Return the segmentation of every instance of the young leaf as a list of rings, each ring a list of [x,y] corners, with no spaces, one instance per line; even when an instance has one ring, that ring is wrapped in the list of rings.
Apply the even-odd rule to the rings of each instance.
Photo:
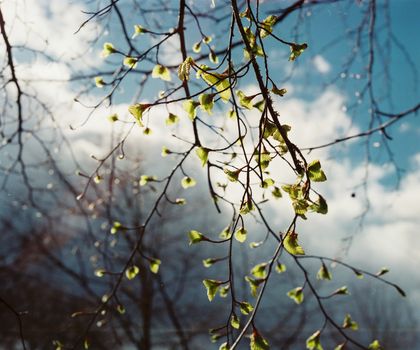
[[[157,180],[157,178],[156,176],[142,175],[139,181],[139,185],[141,186],[145,186],[148,182],[153,182]]]
[[[102,268],[97,268],[99,269],[96,269],[94,273],[95,275],[95,276],[99,277],[103,277],[106,272],[106,270]]]
[[[202,260],[203,264],[204,267],[208,268],[212,266],[212,265],[218,261],[217,259],[213,258],[209,258]]]
[[[190,119],[193,120],[195,119],[197,113],[196,110],[197,106],[201,105],[200,104],[200,103],[190,99],[183,102],[183,107],[186,112],[187,112]]]
[[[224,172],[227,176],[229,181],[234,182],[238,181],[239,173],[240,175],[240,170],[232,171],[226,168],[225,167]]]
[[[179,121],[179,117],[174,114],[170,113],[169,114],[166,120],[165,121],[166,125],[172,125],[178,122]]]
[[[312,350],[323,350],[323,348],[320,342],[320,336],[321,334],[319,330],[318,330],[309,337],[306,341],[306,345],[307,349]]]
[[[200,94],[199,99],[200,107],[204,110],[209,114],[212,114],[212,110],[214,105],[214,94]]]
[[[300,304],[302,303],[304,299],[303,289],[302,287],[298,287],[291,290],[287,293],[287,296],[294,300],[296,304]]]
[[[224,75],[215,73],[208,73],[204,71],[201,71],[200,76],[208,85],[212,86],[216,87],[215,88],[219,93],[221,98],[224,102],[228,102],[231,96],[230,87],[229,81]]]
[[[217,57],[216,53],[211,49],[210,48],[209,59],[213,64],[218,64],[219,62],[218,55]]]
[[[196,153],[199,158],[201,161],[203,168],[206,164],[208,159],[209,149],[201,147],[200,147],[196,149]]]
[[[146,32],[146,28],[145,30],[141,25],[136,24],[135,26],[134,24],[134,34],[132,35],[132,39],[133,39],[142,34]]]
[[[269,345],[268,341],[264,338],[262,336],[254,327],[254,330],[250,338],[250,350],[269,350]]]
[[[256,96],[247,96],[240,90],[239,89],[236,93],[239,99],[239,102],[241,106],[247,109],[251,109],[250,110],[253,108],[252,99]]]
[[[221,344],[219,348],[219,350],[229,350],[230,348],[227,344],[227,342],[225,342]]]
[[[250,287],[251,293],[252,296],[255,297],[257,296],[257,291],[260,284],[264,282],[264,279],[254,279],[248,276],[246,276],[245,279],[248,283]]]
[[[309,209],[315,212],[322,214],[327,214],[328,212],[328,206],[326,200],[320,195],[318,195],[318,199],[316,202],[309,206]]]
[[[156,64],[152,71],[152,78],[159,78],[165,81],[171,81],[171,75],[170,70],[166,67],[158,64],[157,66]]]
[[[103,88],[106,84],[102,77],[98,76],[94,78],[96,87],[101,88]]]
[[[245,241],[247,237],[247,231],[244,227],[240,227],[234,234],[234,236],[237,241],[241,243],[245,242]]]
[[[172,153],[166,146],[163,146],[162,149],[161,156],[164,157],[165,157]]]
[[[290,45],[290,47],[291,53],[289,57],[289,61],[294,61],[297,57],[301,55],[308,46],[306,43],[302,43],[304,44],[294,44]]]
[[[327,179],[325,174],[321,168],[321,164],[320,164],[319,160],[315,160],[309,164],[307,170],[308,175],[310,179],[311,180],[317,182],[322,182],[327,180]]]
[[[376,277],[377,275],[378,277],[383,275],[389,272],[389,269],[385,267],[382,267],[380,271],[376,273]]]
[[[293,255],[305,255],[305,253],[303,249],[298,243],[298,234],[294,232],[288,232],[284,238],[283,240],[283,244],[286,251]]]
[[[133,115],[137,122],[142,128],[143,126],[142,119],[144,111],[146,111],[152,105],[148,104],[144,104],[139,103],[129,106],[128,110],[131,115]]]
[[[379,350],[383,349],[380,344],[378,340],[374,340],[368,347],[369,350]]]
[[[201,40],[200,42],[196,42],[193,46],[193,52],[198,53],[201,51]]]
[[[137,59],[133,57],[125,57],[123,61],[123,64],[132,69],[136,68],[137,64]]]
[[[149,262],[149,267],[152,273],[157,274],[159,270],[161,264],[161,260],[157,259],[151,259]]]
[[[123,305],[119,304],[117,307],[117,311],[121,314],[125,314],[126,311]]]
[[[124,227],[122,225],[119,221],[114,221],[110,231],[111,234],[115,234]]]
[[[114,47],[112,43],[106,42],[105,44],[104,42],[103,49],[101,55],[101,56],[105,58],[112,54],[116,52],[116,49]]]
[[[277,86],[273,85],[273,89],[272,87],[271,92],[282,97],[287,93],[287,89],[283,88],[282,89],[278,89]]]
[[[108,120],[111,122],[115,122],[119,120],[118,114],[115,113],[113,114],[109,116],[108,115]]]
[[[230,238],[232,234],[230,230],[230,226],[228,226],[220,232],[219,237],[222,239],[228,239]]]
[[[331,280],[332,278],[332,276],[330,272],[327,268],[325,264],[323,263],[320,268],[317,274],[317,279],[322,280]]]
[[[192,178],[188,176],[187,176],[183,178],[181,182],[182,187],[185,189],[192,187],[193,187],[197,184],[196,183],[195,179]]]
[[[279,187],[275,186],[272,192],[271,192],[273,196],[277,199],[282,197],[282,195],[281,191]]]
[[[338,345],[333,349],[336,350],[344,350],[345,343],[342,343]]]
[[[225,298],[227,297],[230,287],[230,285],[228,284],[224,286],[219,289],[219,293],[220,297]]]
[[[273,15],[271,15],[266,18],[263,21],[260,25],[261,25],[260,34],[261,38],[264,38],[269,35],[273,31],[273,27],[275,24],[277,20],[277,17]]]
[[[254,266],[251,270],[251,274],[257,278],[266,278],[267,274],[266,267],[267,269],[268,263],[264,262],[266,263],[261,263]]]
[[[344,319],[342,327],[347,329],[347,328],[351,329],[355,331],[358,330],[358,324],[354,321],[352,320],[350,315],[348,314],[347,313]]]
[[[139,272],[139,268],[135,265],[131,266],[132,267],[127,268],[125,272],[127,279],[131,280],[134,279]]]
[[[206,289],[209,301],[212,301],[214,298],[217,292],[217,291],[222,283],[221,281],[206,279],[202,281]]]
[[[269,187],[274,185],[274,180],[270,178],[265,178],[267,179],[264,179],[260,186],[265,189]]]
[[[253,311],[253,306],[249,303],[245,301],[241,302],[239,302],[239,304],[240,310],[242,314],[247,315]]]
[[[207,240],[204,235],[199,232],[195,230],[191,230],[189,233],[189,237],[190,241],[189,243],[190,245],[198,243],[202,241],[203,241]]]
[[[230,319],[230,323],[233,328],[238,329],[239,329],[240,325],[240,323],[239,319],[236,315],[236,314],[233,313]]]
[[[275,267],[275,271],[278,273],[282,273],[285,272],[287,268],[285,267],[287,266],[278,262],[277,263]]]
[[[332,295],[349,295],[348,288],[345,286],[343,286],[339,288],[332,293]]]

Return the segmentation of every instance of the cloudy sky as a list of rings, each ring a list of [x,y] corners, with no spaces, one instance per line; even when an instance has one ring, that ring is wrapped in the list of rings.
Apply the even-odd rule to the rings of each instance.
[[[307,157],[320,159],[329,181],[316,187],[328,199],[329,211],[327,216],[310,215],[308,222],[300,225],[301,242],[309,253],[340,256],[362,268],[378,270],[384,265],[391,269],[389,277],[408,291],[409,300],[420,300],[420,279],[410,278],[417,275],[416,268],[420,263],[420,211],[418,201],[420,190],[420,122],[416,116],[409,116],[388,130],[393,139],[389,144],[399,167],[403,169],[398,180],[381,137],[375,134],[365,145],[365,137],[314,151]],[[112,128],[119,132],[127,131],[127,125],[115,125],[107,122],[107,116],[116,112],[128,121],[127,108],[131,101],[132,86],[128,84],[123,87],[118,102],[111,107],[100,106],[84,124],[90,110],[73,100],[84,87],[66,80],[81,72],[91,72],[108,67],[100,56],[103,42],[116,40],[118,34],[110,32],[103,24],[85,26],[76,34],[77,27],[88,17],[81,12],[88,9],[83,1],[4,0],[0,4],[6,20],[10,43],[28,47],[39,52],[34,54],[20,50],[16,56],[18,77],[26,82],[26,86],[51,107],[80,160],[88,158],[91,153],[99,157],[107,152]],[[286,62],[288,52],[273,45],[268,46],[269,59],[279,62],[274,74],[289,91],[285,97],[276,99],[276,106],[284,123],[293,126],[289,137],[300,147],[312,147],[333,141],[337,138],[356,134],[366,129],[370,105],[361,95],[366,76],[365,63],[360,57],[348,71],[342,70],[350,47],[343,34],[342,42],[331,44],[337,33],[345,33],[345,26],[355,26],[360,19],[356,9],[332,5],[303,13],[312,20],[298,38],[309,43],[309,48],[298,63]],[[388,65],[391,84],[386,85],[379,70],[374,72],[378,79],[377,91],[386,101],[381,104],[387,112],[405,111],[419,102],[419,89],[413,70],[405,56],[408,52],[413,63],[420,63],[420,42],[418,38],[420,4],[417,0],[391,1],[391,30],[400,43],[404,44],[407,51],[401,51],[393,41]],[[138,141],[145,153],[146,163],[159,168],[158,158],[162,145],[174,149],[183,147],[164,128],[163,109],[157,108],[150,112],[150,124],[153,134],[146,137],[135,129],[128,142],[135,148]],[[284,199],[267,205],[265,210],[277,218],[276,227],[286,225],[290,215],[290,204]],[[101,91],[91,91],[80,98],[84,105],[93,105],[100,99]],[[179,136],[191,139],[186,116],[176,130]],[[168,46],[165,58],[167,64],[177,61],[176,51]],[[383,30],[378,35],[382,51],[386,49],[387,32]],[[252,92],[256,87],[251,80],[240,87],[245,91]],[[291,21],[287,21],[277,29],[289,34]],[[353,237],[347,253],[342,253],[343,247],[348,247],[343,239]],[[182,107],[173,105],[172,112],[183,115]],[[371,151],[371,162],[366,164],[366,147]],[[225,122],[226,131],[233,130],[233,124]],[[146,92],[146,100],[154,98],[156,94]],[[284,166],[279,164],[275,171],[284,172]],[[86,167],[93,168],[96,164],[85,161]],[[167,26],[174,25],[176,19],[171,18]],[[204,6],[210,6],[210,1],[201,0]],[[200,184],[200,170],[195,171]],[[386,22],[380,17],[378,26]],[[101,39],[92,42],[99,33]],[[75,130],[70,130],[69,125],[75,126]],[[279,212],[288,214],[280,217]]]

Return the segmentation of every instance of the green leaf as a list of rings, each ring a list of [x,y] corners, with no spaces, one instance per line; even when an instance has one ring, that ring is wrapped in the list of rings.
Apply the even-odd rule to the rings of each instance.
[[[157,181],[157,177],[156,176],[142,175],[139,181],[139,185],[141,186],[145,186],[148,182],[152,182]]]
[[[254,297],[256,297],[258,288],[264,281],[264,279],[254,279],[248,276],[246,276],[245,279],[248,283],[250,287],[251,295]]]
[[[211,49],[210,48],[209,59],[213,64],[218,64],[219,62],[218,55],[217,57],[216,53]]]
[[[169,114],[166,120],[165,121],[166,125],[172,125],[178,122],[179,121],[179,117],[177,115],[170,113]]]
[[[306,48],[307,50],[308,45],[305,43],[301,44],[294,44],[290,45],[290,47],[291,53],[289,57],[289,61],[293,61],[303,53]]]
[[[374,340],[368,347],[368,349],[373,350],[381,350],[382,348],[378,340]]]
[[[191,65],[195,63],[192,57],[187,57],[183,63],[178,67],[178,78],[182,81],[187,81],[189,80]]]
[[[127,279],[131,280],[134,279],[139,272],[139,268],[135,265],[132,266],[126,269],[125,274],[127,278]]]
[[[244,227],[240,227],[234,234],[235,239],[239,242],[241,243],[245,242],[245,241],[247,237],[247,231]]]
[[[239,304],[240,310],[242,314],[247,315],[252,312],[254,308],[253,307],[249,302],[243,301],[244,302],[239,302]]]
[[[343,286],[339,288],[332,293],[332,295],[349,295],[348,288],[345,286]]]
[[[225,298],[227,297],[230,287],[230,285],[228,284],[224,286],[219,289],[219,293],[220,297]]]
[[[187,176],[186,176],[182,179],[181,184],[184,189],[186,189],[192,187],[194,187],[196,184],[196,180],[191,177]]]
[[[273,31],[273,27],[275,24],[277,20],[277,17],[273,15],[271,15],[266,18],[263,21],[260,25],[262,27],[260,30],[260,34],[261,38],[265,38],[266,37]]]
[[[229,80],[223,75],[222,74],[214,73],[201,72],[200,77],[209,85],[214,87],[219,93],[221,98],[224,102],[228,102],[231,96]]]
[[[103,277],[105,275],[106,271],[106,270],[102,268],[97,268],[99,269],[96,269],[94,273],[95,275],[95,276],[99,277]]]
[[[297,199],[292,202],[292,204],[293,208],[296,214],[300,215],[301,216],[305,215],[309,206],[308,202],[304,199]]]
[[[195,230],[191,230],[189,233],[189,238],[190,242],[189,243],[190,245],[198,243],[202,241],[203,241],[207,240],[205,236],[199,232]]]
[[[328,269],[327,268],[325,264],[323,263],[320,268],[317,274],[317,279],[322,280],[330,280],[332,279],[332,275]]]
[[[267,277],[267,273],[266,269],[268,265],[268,263],[266,262],[255,265],[251,270],[251,273],[254,277],[259,278],[265,278]]]
[[[231,237],[232,233],[230,231],[230,226],[227,226],[227,227],[223,229],[224,230],[220,232],[219,237],[222,239],[229,239]]]
[[[122,229],[123,229],[123,228],[122,224],[118,221],[114,221],[110,231],[111,234],[115,234]]]
[[[275,186],[272,192],[271,192],[273,196],[277,199],[282,197],[282,195],[281,191],[279,187]]]
[[[350,315],[348,314],[347,313],[344,319],[342,327],[346,329],[351,329],[355,331],[358,330],[358,324],[354,321],[352,319]]]
[[[111,122],[115,122],[119,120],[118,114],[115,113],[113,114],[109,116],[108,115],[108,120]]]
[[[219,350],[229,350],[230,348],[227,344],[227,342],[225,342],[221,344],[219,348]]]
[[[131,115],[133,115],[137,122],[142,128],[143,126],[142,119],[144,111],[146,111],[152,105],[148,104],[144,104],[139,103],[129,106],[128,110]]]
[[[152,71],[152,78],[158,78],[165,81],[171,81],[171,75],[170,71],[167,67],[157,64],[159,65],[155,65]]]
[[[161,264],[161,260],[157,259],[151,259],[149,262],[149,267],[152,273],[157,274],[159,270]]]
[[[138,60],[139,59],[137,59],[133,57],[125,57],[123,61],[123,64],[133,69],[136,68]]]
[[[240,208],[240,213],[241,215],[245,215],[254,210],[255,209],[251,199],[249,200],[247,200],[244,204],[243,202]]]
[[[191,120],[194,120],[197,114],[196,109],[200,104],[200,103],[190,99],[183,102],[183,106],[184,110],[188,113],[188,115]]]
[[[305,253],[303,249],[298,243],[298,234],[294,232],[288,232],[284,238],[283,240],[283,244],[286,251],[293,255],[305,255]]]
[[[312,350],[323,350],[323,348],[320,342],[320,338],[321,332],[318,330],[309,337],[306,341],[306,345],[307,349]]]
[[[295,301],[296,304],[300,304],[302,303],[304,299],[303,289],[302,287],[298,287],[289,291],[287,294],[288,297]]]
[[[268,341],[264,338],[262,336],[254,327],[254,330],[250,338],[250,350],[269,350],[269,345]]]
[[[309,206],[309,209],[315,212],[322,214],[327,214],[328,212],[328,206],[326,200],[320,195],[318,195],[318,199],[316,202]]]
[[[136,24],[135,26],[134,24],[134,34],[132,35],[132,39],[133,39],[142,34],[146,32],[146,29],[144,28],[140,25]]]
[[[125,314],[126,311],[123,305],[119,304],[117,307],[117,311],[121,314]]]
[[[112,43],[106,42],[105,44],[104,42],[103,49],[101,55],[101,56],[105,58],[114,53],[117,52]]]
[[[166,146],[164,146],[162,147],[161,156],[164,157],[165,157],[172,153]]]
[[[98,76],[94,78],[96,87],[101,88],[103,88],[106,84],[102,77]]]
[[[266,101],[263,100],[259,101],[252,106],[257,109],[262,113],[264,111],[265,107],[265,102]]]
[[[240,175],[241,170],[238,170],[232,171],[226,168],[225,167],[224,172],[227,176],[229,181],[234,182],[238,181],[239,173]]]
[[[321,170],[321,165],[319,160],[315,160],[309,164],[307,170],[310,180],[317,182],[322,182],[327,180],[326,176],[322,169]]]
[[[240,90],[239,89],[236,93],[239,99],[239,102],[241,106],[247,109],[251,110],[253,108],[252,99],[256,96],[247,96]]]
[[[201,51],[201,40],[200,42],[197,42],[193,45],[192,50],[193,48],[193,52],[198,53]]]
[[[287,93],[287,89],[284,88],[278,89],[277,86],[273,85],[273,89],[272,87],[271,92],[282,97]]]
[[[279,262],[278,261],[275,267],[275,271],[278,273],[282,273],[285,272],[287,268],[285,267],[287,266]]]
[[[206,164],[208,159],[209,149],[201,147],[200,147],[196,149],[196,153],[199,158],[201,161],[203,168]]]
[[[214,105],[214,94],[200,94],[199,99],[200,107],[204,110],[209,114],[212,114],[212,110]]]
[[[240,328],[240,323],[239,319],[236,315],[236,314],[233,313],[230,319],[230,323],[233,328],[238,329]]]
[[[383,275],[389,272],[389,269],[385,267],[382,267],[380,271],[376,273],[376,277],[377,275],[378,277]]]
[[[222,283],[221,281],[206,279],[202,281],[207,291],[207,295],[210,302],[213,300],[219,288]]]
[[[202,260],[203,264],[204,267],[208,268],[212,266],[212,265],[218,261],[217,259],[213,258],[209,258]]]

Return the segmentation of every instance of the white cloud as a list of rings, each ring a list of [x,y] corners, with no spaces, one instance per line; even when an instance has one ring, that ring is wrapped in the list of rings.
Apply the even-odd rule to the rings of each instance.
[[[322,56],[320,55],[316,55],[313,59],[313,64],[317,71],[322,74],[326,74],[330,72],[331,70],[331,66],[329,62]]]

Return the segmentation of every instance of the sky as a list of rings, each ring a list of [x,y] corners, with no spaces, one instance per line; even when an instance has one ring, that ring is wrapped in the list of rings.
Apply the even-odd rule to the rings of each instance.
[[[368,144],[372,160],[366,165],[366,139],[357,139],[311,152],[309,158],[320,158],[329,181],[316,187],[328,200],[329,212],[326,216],[310,215],[308,222],[300,227],[300,241],[310,254],[338,256],[365,269],[379,270],[383,265],[390,268],[389,278],[407,290],[410,303],[420,305],[420,280],[415,278],[420,261],[420,210],[418,204],[420,189],[420,123],[417,116],[410,115],[387,130],[392,139],[389,143],[397,165],[403,170],[398,179],[379,135],[373,135]],[[118,34],[104,27],[104,22],[97,26],[87,25],[75,34],[78,27],[87,17],[81,11],[89,9],[85,3],[77,1],[7,0],[0,3],[6,19],[10,42],[24,45],[43,53],[34,55],[21,50],[16,56],[18,75],[43,101],[47,101],[68,138],[77,157],[87,171],[94,169],[95,163],[88,160],[91,154],[101,157],[109,149],[112,127],[116,133],[125,131],[128,126],[116,127],[107,121],[107,116],[115,112],[129,120],[127,111],[135,84],[134,80],[123,87],[111,108],[102,106],[83,124],[90,110],[73,100],[85,86],[67,80],[81,72],[90,72],[112,66],[112,59],[106,63],[100,56],[103,42],[117,40]],[[370,105],[360,96],[366,75],[364,51],[349,70],[344,71],[342,66],[350,49],[349,41],[344,35],[338,42],[331,44],[337,33],[345,33],[346,28],[353,28],[361,19],[356,5],[346,6],[339,4],[304,11],[302,15],[312,20],[300,29],[298,40],[308,43],[309,48],[296,63],[287,62],[288,48],[270,44],[267,50],[273,69],[273,76],[288,89],[286,97],[274,99],[283,122],[292,126],[291,138],[300,147],[311,147],[366,130]],[[374,69],[376,94],[385,101],[382,105],[387,113],[404,111],[419,103],[420,90],[412,67],[394,41],[387,64],[390,76],[388,85],[382,78],[383,71]],[[415,0],[390,1],[390,28],[398,43],[403,43],[417,70],[420,60],[420,43],[418,39],[420,2]],[[162,144],[174,150],[183,148],[162,125],[165,108],[155,108],[150,116],[150,126],[154,134],[147,137],[136,129],[128,141],[129,147],[140,149],[148,166],[158,173],[164,169],[160,156]],[[289,201],[283,200],[266,204],[264,210],[273,217],[276,227],[285,226],[291,214]],[[275,29],[294,40],[291,28],[296,18],[292,17]],[[92,91],[80,97],[84,105],[95,104],[103,91]],[[161,59],[167,64],[177,62],[177,52],[168,48]],[[387,51],[386,41],[391,36],[384,30],[377,34],[381,45],[378,49]],[[184,118],[176,131],[182,136],[189,137],[188,119]],[[246,92],[255,91],[255,82],[247,81],[240,87]],[[192,170],[201,185],[202,170],[190,164]],[[144,99],[153,99],[157,93],[153,89],[145,92]],[[223,124],[228,133],[234,129],[234,122],[228,121]],[[274,1],[264,1],[270,8],[275,9],[279,5]],[[176,114],[184,114],[180,105],[171,107]],[[286,171],[284,165],[278,164],[274,170],[280,173]],[[168,28],[176,23],[176,17],[168,19]],[[211,6],[211,1],[197,0],[203,6]],[[135,16],[128,15],[128,21],[135,24]],[[258,112],[250,112],[250,118],[258,118]],[[382,17],[378,19],[378,28],[385,23]],[[347,247],[345,239],[352,236],[351,244]],[[98,41],[93,41],[98,33],[104,34]],[[62,166],[66,167],[66,161],[61,158]],[[378,7],[386,3],[378,0]],[[187,38],[192,45],[195,38]],[[53,62],[49,62],[46,56],[52,57]],[[47,125],[52,127],[53,123],[47,120]]]

